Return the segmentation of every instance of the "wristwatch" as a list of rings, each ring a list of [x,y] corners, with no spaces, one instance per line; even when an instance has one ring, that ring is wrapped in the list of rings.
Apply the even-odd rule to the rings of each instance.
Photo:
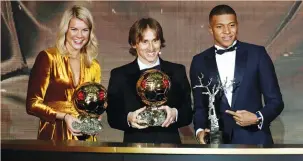
[[[257,124],[258,124],[262,121],[262,117],[259,112],[254,113],[256,114],[257,118]]]

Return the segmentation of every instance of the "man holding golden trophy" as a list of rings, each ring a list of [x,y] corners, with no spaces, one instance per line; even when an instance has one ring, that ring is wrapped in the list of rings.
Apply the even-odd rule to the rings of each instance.
[[[108,88],[108,105],[107,112],[109,125],[113,128],[124,131],[124,137],[123,141],[129,143],[171,143],[180,144],[181,140],[179,134],[178,128],[185,126],[190,124],[192,120],[191,93],[189,82],[186,75],[185,66],[183,65],[170,62],[164,60],[159,57],[161,53],[160,50],[165,46],[165,42],[161,25],[155,19],[149,18],[142,18],[134,23],[130,29],[129,34],[129,43],[131,47],[129,52],[137,58],[132,62],[112,70]]]

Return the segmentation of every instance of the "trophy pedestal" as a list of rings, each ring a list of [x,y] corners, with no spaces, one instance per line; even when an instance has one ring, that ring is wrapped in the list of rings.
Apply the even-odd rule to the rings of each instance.
[[[206,137],[205,135],[204,141],[205,139],[205,143],[210,144],[223,144],[223,135],[222,131],[211,131]]]
[[[165,110],[161,110],[156,107],[148,107],[137,116],[137,119],[144,120],[146,123],[139,125],[146,126],[144,125],[151,126],[161,126],[165,120],[167,115]]]
[[[77,130],[80,130],[83,134],[90,135],[95,135],[103,128],[102,125],[101,121],[98,120],[98,118],[87,116],[81,115],[78,117],[81,122],[82,123],[74,122],[72,124],[73,128]]]

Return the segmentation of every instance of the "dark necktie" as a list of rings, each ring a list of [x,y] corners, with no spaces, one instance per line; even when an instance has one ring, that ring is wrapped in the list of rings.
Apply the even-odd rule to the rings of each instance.
[[[220,55],[225,54],[223,53],[233,51],[237,49],[237,43],[231,47],[227,49],[219,49],[215,48],[215,52]]]
[[[160,65],[156,65],[156,66],[149,68],[147,68],[139,71],[142,73],[143,73],[148,70],[154,69],[161,70],[161,66]]]

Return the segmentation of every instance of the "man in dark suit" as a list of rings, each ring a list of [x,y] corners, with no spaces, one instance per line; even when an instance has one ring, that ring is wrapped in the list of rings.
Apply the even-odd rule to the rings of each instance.
[[[185,68],[183,65],[177,64],[163,60],[159,57],[160,49],[165,46],[162,28],[158,22],[151,18],[144,18],[135,22],[130,29],[129,34],[130,53],[137,57],[134,61],[130,63],[114,69],[111,72],[108,89],[108,109],[107,107],[108,122],[111,127],[117,129],[124,131],[124,142],[130,143],[134,142],[149,143],[181,143],[178,128],[190,124],[192,120],[191,93],[189,82],[187,78]],[[167,113],[167,117],[162,126],[152,127],[142,126],[142,120],[137,118],[138,114],[144,110],[146,105],[141,100],[136,91],[136,84],[141,74],[148,69],[158,69],[167,74],[171,80],[171,88],[168,94],[168,100],[165,105],[162,106],[158,109],[164,109]]]
[[[190,72],[191,86],[200,85],[199,78],[203,72],[204,77],[202,82],[205,86],[212,79],[210,87],[216,84],[228,82],[226,88],[222,92],[216,95],[215,100],[216,113],[219,118],[219,126],[223,133],[223,139],[224,143],[233,144],[272,144],[273,142],[269,126],[272,121],[282,112],[284,105],[273,64],[264,47],[237,41],[238,25],[236,13],[230,6],[224,5],[218,5],[212,9],[209,16],[210,32],[213,36],[214,40],[214,46],[193,57]],[[196,136],[200,143],[204,144],[204,137],[209,132],[208,121],[208,96],[201,93],[206,89],[200,88],[193,88],[194,104],[194,125],[196,132]],[[264,100],[264,107],[262,103],[262,96]]]

